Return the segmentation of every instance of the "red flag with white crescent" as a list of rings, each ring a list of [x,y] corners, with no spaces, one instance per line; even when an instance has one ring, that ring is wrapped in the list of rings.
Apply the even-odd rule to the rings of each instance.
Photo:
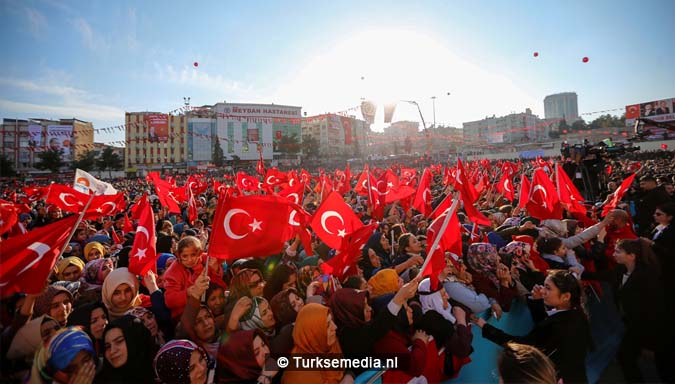
[[[156,247],[156,238],[154,214],[152,208],[146,195],[144,195],[140,201],[136,212],[138,216],[138,224],[134,238],[132,249],[129,254],[129,272],[137,275],[144,276],[149,269],[156,273],[156,262],[157,258]]]

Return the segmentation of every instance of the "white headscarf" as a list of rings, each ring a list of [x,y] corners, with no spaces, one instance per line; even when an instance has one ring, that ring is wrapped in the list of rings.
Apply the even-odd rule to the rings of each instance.
[[[430,278],[426,278],[420,282],[418,288],[419,296],[424,314],[430,310],[434,310],[440,314],[447,320],[454,324],[457,321],[451,312],[452,306],[448,303],[448,309],[443,309],[443,301],[440,290],[431,293]],[[442,285],[440,289],[444,289]]]

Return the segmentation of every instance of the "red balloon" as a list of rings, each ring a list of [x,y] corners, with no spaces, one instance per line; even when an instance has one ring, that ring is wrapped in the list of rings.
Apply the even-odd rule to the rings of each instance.
[[[563,130],[563,134],[567,134],[569,132],[567,130]]]
[[[585,63],[587,63],[589,60],[589,58],[587,57],[583,57],[582,61]]]
[[[663,143],[665,144],[661,144],[661,148],[665,150],[666,149],[668,149],[668,144],[667,144]]]
[[[538,52],[534,52],[533,56],[536,57],[538,57],[539,53]]]
[[[629,135],[628,134],[627,132],[622,132],[621,135],[625,137]]]
[[[197,62],[195,62],[193,63],[194,67],[198,67],[199,63]]]

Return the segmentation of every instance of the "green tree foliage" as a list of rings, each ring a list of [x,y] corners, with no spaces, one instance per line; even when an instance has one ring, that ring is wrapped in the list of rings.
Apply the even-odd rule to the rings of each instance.
[[[300,144],[298,138],[296,134],[289,135],[283,135],[280,140],[274,143],[275,151],[288,154],[297,154],[300,150]]]
[[[79,159],[73,162],[71,166],[73,170],[80,169],[89,172],[95,169],[96,163],[96,155],[94,151],[88,151],[82,154]]]
[[[16,174],[13,163],[3,154],[0,158],[0,176],[4,177],[15,176]]]
[[[123,161],[118,154],[114,152],[112,147],[106,146],[99,158],[98,163],[98,170],[103,171],[108,170],[110,179],[111,177],[111,170],[122,170],[124,165],[123,166]]]
[[[222,167],[224,164],[224,155],[223,150],[220,144],[220,140],[218,136],[216,136],[216,138],[213,152],[213,156],[212,160],[215,166],[218,167]]]
[[[308,135],[304,135],[302,138],[303,155],[307,158],[318,158],[320,151],[320,144],[318,140],[314,136]]]
[[[582,119],[575,121],[572,125],[572,130],[577,131],[581,130],[585,130],[587,129],[587,125],[585,121]]]
[[[38,157],[40,161],[34,165],[39,169],[44,170],[48,170],[54,173],[58,173],[61,167],[64,166],[63,157],[63,150],[46,150],[38,153]]]
[[[601,129],[621,127],[625,127],[625,114],[621,117],[614,116],[609,114],[599,116],[588,125],[589,129]]]

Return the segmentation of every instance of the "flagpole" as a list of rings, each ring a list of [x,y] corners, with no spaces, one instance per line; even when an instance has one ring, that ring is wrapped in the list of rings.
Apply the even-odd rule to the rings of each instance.
[[[438,234],[436,235],[432,246],[427,253],[426,258],[420,270],[422,273],[430,261],[433,254],[438,247],[441,239],[448,226],[451,216],[455,213],[459,200],[460,199],[454,199],[451,207],[447,210],[447,214],[440,229]]]
[[[367,173],[367,177],[368,193],[369,203],[371,207],[371,218],[372,218],[374,213],[375,205],[373,201],[371,185],[370,180],[370,176],[369,169],[365,172]]]
[[[86,204],[79,216],[67,240],[62,247],[57,258],[57,260],[60,258],[65,251],[69,244],[71,239],[75,233],[79,225],[90,206],[92,202],[95,195],[92,193],[90,196],[89,200]]]

